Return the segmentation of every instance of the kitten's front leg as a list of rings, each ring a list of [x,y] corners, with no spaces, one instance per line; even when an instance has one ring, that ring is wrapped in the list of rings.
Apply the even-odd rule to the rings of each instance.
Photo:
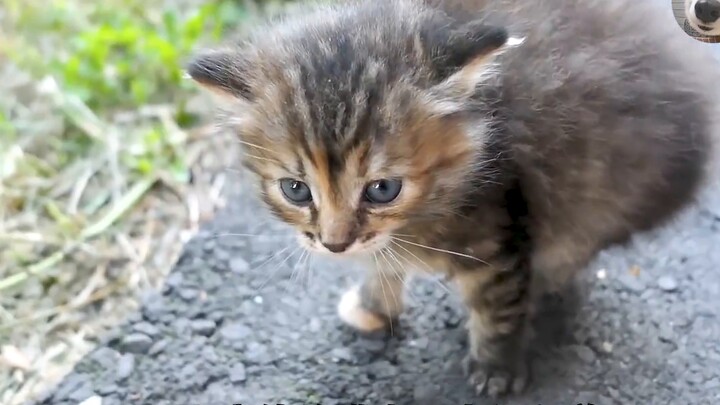
[[[397,269],[389,271],[376,265],[370,268],[362,282],[344,293],[338,305],[338,313],[343,322],[361,332],[370,333],[384,329],[392,325],[403,310],[404,304],[403,294],[406,275],[404,271]]]
[[[529,268],[523,264],[518,263],[502,268],[486,266],[469,271],[460,271],[456,273],[456,279],[470,313],[468,324],[470,346],[468,354],[463,363],[463,367],[479,396],[485,393],[494,398],[510,393],[520,393],[525,389],[529,378],[529,367],[527,353],[527,343],[530,332],[528,325],[531,301]]]

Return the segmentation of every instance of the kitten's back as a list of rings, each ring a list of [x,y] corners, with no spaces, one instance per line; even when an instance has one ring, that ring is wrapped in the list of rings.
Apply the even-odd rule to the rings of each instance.
[[[461,18],[478,11],[490,22],[504,25],[526,39],[522,46],[501,56],[502,73],[495,84],[502,91],[499,106],[515,163],[533,214],[533,232],[537,243],[536,266],[549,271],[568,271],[583,264],[582,257],[591,257],[594,250],[610,243],[627,240],[633,231],[650,229],[663,223],[692,201],[710,171],[714,171],[720,125],[720,63],[705,46],[689,38],[679,29],[662,2],[613,0],[570,0],[548,1],[501,0],[485,1],[429,0]]]

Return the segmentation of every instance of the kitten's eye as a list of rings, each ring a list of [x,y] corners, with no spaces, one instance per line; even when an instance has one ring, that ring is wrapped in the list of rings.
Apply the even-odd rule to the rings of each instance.
[[[370,202],[380,204],[386,204],[391,202],[397,198],[401,190],[402,186],[401,180],[393,179],[381,179],[369,183],[365,190],[365,198]]]
[[[312,199],[312,195],[308,186],[304,183],[300,181],[288,178],[280,179],[280,187],[285,197],[292,203],[299,205],[303,205],[310,202]]]

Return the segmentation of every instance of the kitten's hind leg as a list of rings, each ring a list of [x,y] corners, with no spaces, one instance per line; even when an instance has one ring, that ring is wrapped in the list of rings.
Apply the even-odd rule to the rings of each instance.
[[[468,354],[463,363],[463,367],[479,395],[486,394],[495,398],[510,393],[520,393],[526,388],[529,378],[529,360],[527,356],[527,344],[530,337],[529,319],[532,301],[529,268],[523,263],[519,262],[504,268],[484,267],[469,271],[460,271],[456,273],[456,279],[470,313],[468,324],[470,346]]]
[[[404,287],[406,275],[400,271],[390,271],[374,266],[366,275],[362,283],[353,287],[344,293],[338,305],[338,313],[342,321],[360,332],[370,333],[391,327],[404,308]]]

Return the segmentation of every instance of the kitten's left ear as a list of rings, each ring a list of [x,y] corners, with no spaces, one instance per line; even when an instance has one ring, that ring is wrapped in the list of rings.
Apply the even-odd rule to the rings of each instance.
[[[239,51],[231,49],[217,49],[204,51],[196,55],[186,66],[187,75],[200,85],[225,101],[250,101],[251,95],[249,80],[249,71],[246,60],[241,56]]]
[[[435,67],[442,81],[430,90],[430,94],[438,103],[438,113],[451,113],[461,108],[466,98],[473,94],[477,86],[494,73],[493,64],[495,58],[509,48],[520,45],[524,40],[510,36],[508,31],[503,27],[488,25],[483,22],[472,21],[453,28],[447,31],[443,42],[435,52],[434,60],[438,61]]]

